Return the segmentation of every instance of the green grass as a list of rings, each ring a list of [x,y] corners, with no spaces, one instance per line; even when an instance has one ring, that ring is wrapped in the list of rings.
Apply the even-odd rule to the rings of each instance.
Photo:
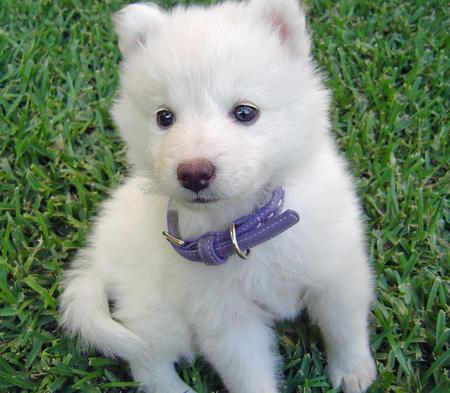
[[[123,146],[113,128],[108,112],[116,87],[119,56],[111,29],[110,15],[124,3],[119,1],[45,0],[3,0],[0,5],[0,229],[1,237],[0,282],[0,392],[119,392],[134,391],[126,366],[117,361],[103,359],[97,354],[83,354],[56,326],[58,282],[63,268],[83,243],[99,204],[122,179],[126,171]],[[450,392],[448,338],[448,212],[446,204],[449,186],[448,163],[450,150],[448,144],[449,50],[447,2],[442,0],[369,0],[351,1],[311,0],[309,4],[316,57],[334,94],[332,117],[339,144],[346,153],[357,178],[368,221],[368,244],[377,279],[377,300],[374,304],[372,346],[378,366],[379,377],[370,392]],[[279,326],[279,345],[285,359],[286,392],[321,392],[332,391],[324,374],[325,363],[318,330],[301,320]],[[194,367],[180,366],[180,373],[200,392],[223,391],[218,377],[200,360]]]

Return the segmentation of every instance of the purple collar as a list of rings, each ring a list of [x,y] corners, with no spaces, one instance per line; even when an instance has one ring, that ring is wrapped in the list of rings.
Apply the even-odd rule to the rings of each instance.
[[[288,210],[281,212],[284,201],[284,191],[283,187],[277,187],[273,192],[270,201],[265,205],[257,209],[249,215],[236,219],[227,230],[220,232],[207,232],[196,238],[180,239],[178,229],[178,212],[174,210],[167,210],[167,223],[168,231],[164,231],[163,234],[178,254],[191,261],[202,262],[208,265],[220,265],[226,263],[229,256],[236,254],[244,259],[249,255],[250,249],[263,243],[277,236],[288,229],[299,221],[299,215],[294,210]]]

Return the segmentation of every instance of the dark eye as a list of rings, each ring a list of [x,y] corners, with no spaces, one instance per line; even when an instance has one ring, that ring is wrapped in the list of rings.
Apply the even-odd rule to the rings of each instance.
[[[256,119],[259,113],[259,112],[255,107],[248,105],[239,105],[234,109],[233,114],[235,118],[238,122],[247,123],[251,122]]]
[[[165,109],[163,110],[158,111],[156,116],[157,118],[157,124],[162,128],[167,128],[174,124],[176,120],[175,115],[171,112]]]

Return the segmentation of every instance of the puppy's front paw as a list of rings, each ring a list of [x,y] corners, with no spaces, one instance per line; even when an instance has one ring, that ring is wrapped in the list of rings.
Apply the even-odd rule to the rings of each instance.
[[[347,364],[330,364],[329,371],[331,381],[334,388],[341,387],[344,393],[364,393],[372,383],[376,377],[376,368],[375,363],[371,357],[364,362],[351,367]]]

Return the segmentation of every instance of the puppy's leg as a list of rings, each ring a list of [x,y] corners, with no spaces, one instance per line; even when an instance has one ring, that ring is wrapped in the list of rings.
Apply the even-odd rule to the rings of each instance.
[[[362,269],[358,272],[350,272],[345,276],[341,274],[335,282],[327,283],[326,288],[309,290],[305,299],[309,313],[313,320],[318,323],[324,336],[327,352],[330,378],[334,387],[341,386],[345,393],[360,393],[365,392],[375,378],[376,374],[375,364],[370,353],[368,327],[368,316],[372,292],[372,288],[369,271]]]
[[[146,393],[196,393],[192,389],[181,380],[174,368],[174,363],[177,359],[173,359],[173,362],[166,360],[162,361],[152,357],[152,364],[136,360],[130,361],[130,368],[134,379],[142,383],[141,390]]]
[[[193,358],[192,341],[192,333],[182,318],[160,299],[150,297],[144,302],[139,303],[139,308],[129,299],[123,299],[121,304],[114,313],[114,317],[119,320],[128,329],[139,335],[148,346],[148,355],[145,359],[138,357],[126,359],[130,365],[132,375],[135,380],[142,383],[141,390],[147,393],[195,393],[192,389],[181,380],[174,367],[175,363],[182,357]]]
[[[275,351],[273,330],[258,320],[248,320],[225,321],[219,329],[205,327],[200,330],[199,344],[204,355],[210,361],[221,377],[226,387],[230,393],[278,393],[277,386],[276,370],[278,365],[278,356]]]

